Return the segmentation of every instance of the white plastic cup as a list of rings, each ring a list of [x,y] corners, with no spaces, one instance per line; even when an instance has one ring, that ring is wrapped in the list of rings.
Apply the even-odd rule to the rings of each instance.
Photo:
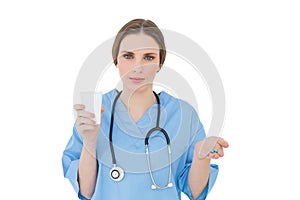
[[[95,114],[95,118],[94,119],[96,122],[96,124],[100,124],[101,120],[101,115],[102,97],[102,92],[100,91],[83,91],[85,92],[80,92],[81,104],[83,104],[85,107],[85,111],[87,111]]]

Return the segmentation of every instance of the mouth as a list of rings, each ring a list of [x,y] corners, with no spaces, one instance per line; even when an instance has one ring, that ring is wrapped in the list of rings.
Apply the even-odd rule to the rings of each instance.
[[[131,77],[129,79],[133,82],[135,83],[139,83],[145,80],[144,78],[136,77]]]

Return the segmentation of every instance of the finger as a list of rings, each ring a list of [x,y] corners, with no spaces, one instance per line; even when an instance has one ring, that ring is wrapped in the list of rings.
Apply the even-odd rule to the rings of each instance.
[[[214,154],[213,157],[214,159],[218,159],[220,157],[218,153]]]
[[[213,159],[218,159],[220,157],[218,153],[211,153],[207,156]]]
[[[77,121],[78,125],[86,124],[89,125],[94,125],[97,123],[93,120],[88,118],[80,117],[78,117]]]
[[[84,110],[81,110],[77,111],[77,113],[78,117],[91,118],[95,118],[95,114],[90,112],[88,112]]]
[[[209,152],[207,156],[210,158],[217,159],[220,157],[223,157],[224,156],[224,152],[222,146],[217,143]]]
[[[217,143],[214,148],[217,149],[217,150],[219,152],[215,153],[219,155],[219,157],[223,157],[224,155],[223,147],[218,143]]]
[[[229,145],[227,141],[226,141],[222,138],[220,138],[217,143],[220,145],[222,145],[220,146],[226,148],[229,147]]]
[[[85,106],[82,104],[76,104],[72,107],[77,111],[82,110],[84,110]]]
[[[216,153],[220,156],[218,157],[223,157],[224,155],[224,151],[222,147],[218,148],[218,153]]]
[[[104,112],[105,108],[103,105],[101,108],[101,114]]]

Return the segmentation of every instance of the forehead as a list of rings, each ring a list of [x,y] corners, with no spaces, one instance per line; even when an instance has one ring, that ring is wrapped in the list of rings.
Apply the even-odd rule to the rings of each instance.
[[[152,37],[145,34],[130,34],[126,36],[125,36],[121,42],[120,44],[119,51],[119,52],[126,51],[135,51],[143,49],[149,49],[159,51],[159,46],[155,40]]]

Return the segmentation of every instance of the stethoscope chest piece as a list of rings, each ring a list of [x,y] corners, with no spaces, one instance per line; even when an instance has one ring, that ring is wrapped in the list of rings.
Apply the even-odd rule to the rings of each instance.
[[[124,177],[124,170],[122,168],[115,165],[111,168],[110,173],[111,179],[118,182],[119,181],[121,181]]]

